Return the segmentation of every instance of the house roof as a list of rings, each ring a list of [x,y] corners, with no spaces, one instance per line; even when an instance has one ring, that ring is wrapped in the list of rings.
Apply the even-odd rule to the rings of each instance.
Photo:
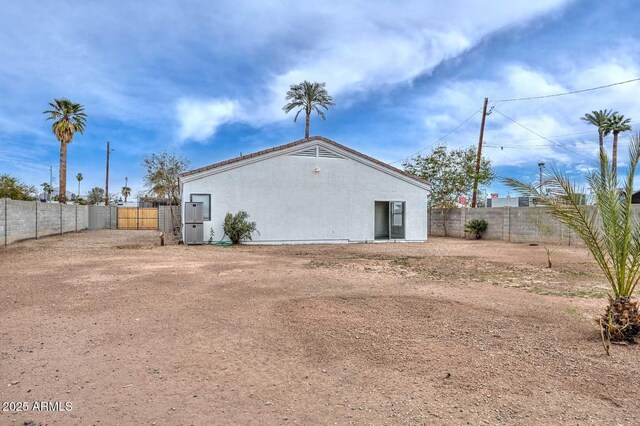
[[[274,152],[283,150],[315,141],[321,141],[328,144],[357,156],[397,173],[404,175],[423,184],[430,185],[430,182],[419,178],[402,170],[343,145],[322,136],[312,136],[309,138],[302,139],[282,145],[245,155],[212,164],[185,172],[179,176],[184,177],[189,176],[230,164],[257,157]]]

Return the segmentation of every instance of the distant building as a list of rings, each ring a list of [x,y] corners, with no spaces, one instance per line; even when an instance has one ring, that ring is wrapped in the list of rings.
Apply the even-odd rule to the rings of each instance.
[[[169,205],[169,199],[165,198],[161,198],[149,196],[139,196],[138,199],[138,207],[153,207],[164,206]],[[176,203],[173,204],[176,205]]]
[[[516,197],[496,198],[492,197],[487,199],[487,207],[531,207],[535,206],[534,197],[528,197],[524,196]]]
[[[50,194],[43,192],[39,193],[38,195],[38,199],[42,202],[48,202],[53,200],[57,200],[58,194],[59,194],[59,190],[55,189]],[[75,194],[69,191],[66,191],[66,196],[67,200],[71,200],[75,198]]]

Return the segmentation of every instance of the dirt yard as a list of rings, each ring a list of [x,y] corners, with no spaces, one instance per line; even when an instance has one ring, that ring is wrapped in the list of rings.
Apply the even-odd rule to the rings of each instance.
[[[639,397],[640,347],[613,346],[610,358],[605,355],[592,319],[604,309],[606,287],[585,250],[565,247],[554,253],[555,269],[547,269],[542,247],[492,242],[434,238],[426,244],[383,244],[324,246],[159,247],[158,233],[142,231],[95,231],[19,243],[0,250],[0,401],[27,402],[28,412],[0,411],[0,424],[145,424],[149,425],[278,424],[635,424],[640,413]],[[32,412],[35,401],[71,402],[72,411]]]

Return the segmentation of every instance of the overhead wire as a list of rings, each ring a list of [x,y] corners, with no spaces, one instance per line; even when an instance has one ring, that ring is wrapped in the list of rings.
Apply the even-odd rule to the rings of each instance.
[[[494,108],[493,111],[496,112],[502,116],[520,127],[541,138],[575,155],[591,160],[591,158],[570,149],[561,144],[550,139],[538,133],[519,122],[506,115],[500,111]]]
[[[481,108],[477,110],[445,135],[441,137],[437,140],[418,151],[408,156],[406,156],[395,161],[388,163],[389,164],[394,164],[399,162],[413,157],[442,141],[447,137],[459,129],[481,111]]]
[[[570,95],[580,93],[597,90],[601,89],[630,83],[640,81],[640,77],[628,80],[595,87],[553,94],[537,96],[517,98],[503,99],[492,101],[494,104],[499,103],[520,101],[541,99],[555,97]]]

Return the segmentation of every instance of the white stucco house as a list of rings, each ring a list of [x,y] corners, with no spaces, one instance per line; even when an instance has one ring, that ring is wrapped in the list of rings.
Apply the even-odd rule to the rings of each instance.
[[[338,243],[400,241],[423,242],[427,240],[427,199],[429,183],[375,159],[326,138],[316,136],[184,172],[180,178],[183,212],[187,202],[203,202],[203,230],[205,242],[209,239],[210,228],[214,230],[217,240],[223,235],[223,223],[226,213],[244,210],[250,215],[250,220],[256,222],[259,233],[254,233],[252,243],[264,244],[311,243]]]

